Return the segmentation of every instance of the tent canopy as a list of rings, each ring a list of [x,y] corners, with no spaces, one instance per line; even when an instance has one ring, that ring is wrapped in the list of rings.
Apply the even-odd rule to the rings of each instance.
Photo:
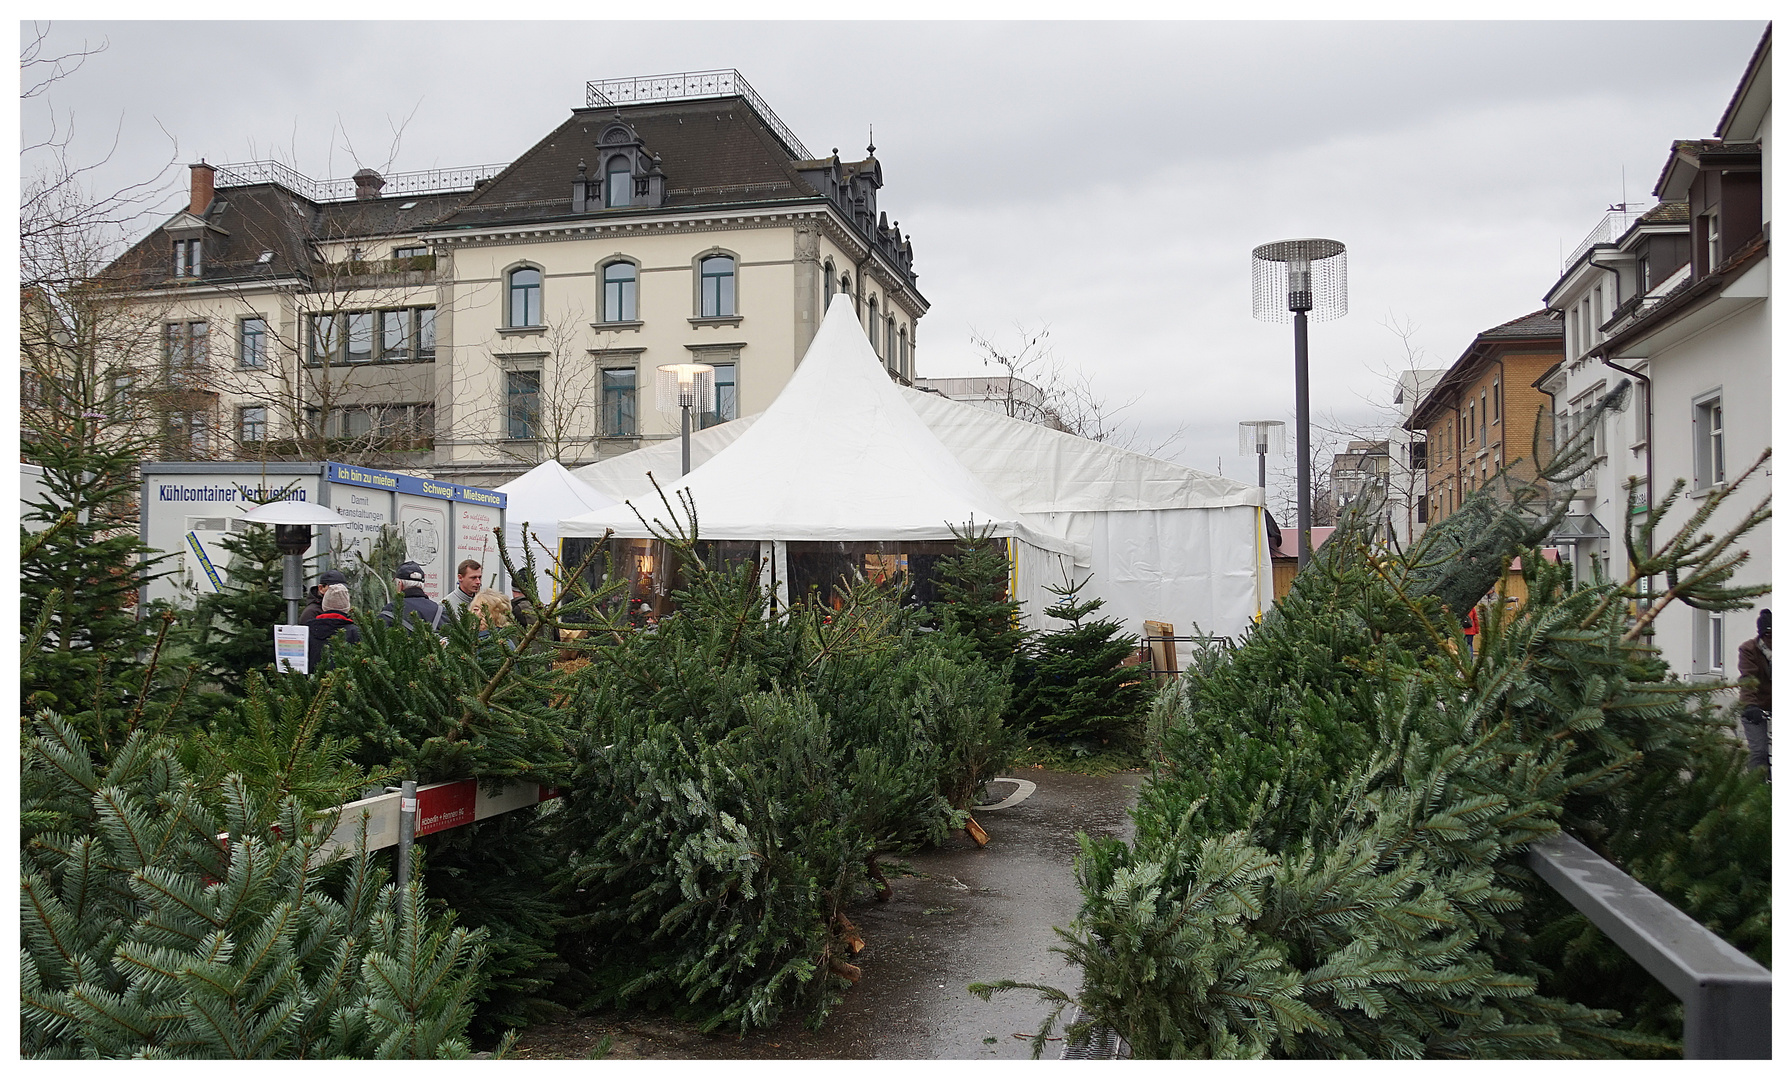
[[[537,561],[538,585],[546,591],[552,590],[543,576],[553,566],[558,554],[559,521],[570,514],[595,511],[617,504],[615,500],[577,478],[557,461],[549,460],[497,489],[507,495],[507,521],[505,547],[514,566],[521,572],[525,563],[523,553],[526,533],[530,538],[529,547]]]
[[[801,364],[773,404],[731,442],[682,479],[673,468],[654,475],[676,508],[679,491],[688,491],[696,508],[700,536],[716,540],[853,541],[949,540],[969,522],[1052,551],[1070,552],[1069,541],[1028,523],[966,468],[917,415],[871,349],[847,296],[836,297]],[[652,532],[627,504],[562,518],[560,535],[646,537]],[[649,521],[664,520],[664,509],[650,493],[633,501]]]

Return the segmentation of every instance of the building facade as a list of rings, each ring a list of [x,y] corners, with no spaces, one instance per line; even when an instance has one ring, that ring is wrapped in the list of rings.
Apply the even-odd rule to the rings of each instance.
[[[1402,548],[1421,538],[1429,522],[1431,509],[1427,486],[1427,432],[1410,429],[1407,423],[1418,406],[1445,373],[1443,369],[1412,369],[1399,372],[1393,403],[1398,412],[1398,421],[1388,429],[1388,474],[1385,516],[1386,536]]]
[[[736,71],[588,83],[586,104],[510,164],[388,176],[364,169],[347,181],[311,181],[273,162],[193,167],[190,205],[125,254],[107,280],[163,326],[159,365],[127,375],[182,407],[160,409],[170,457],[334,459],[417,469],[460,483],[494,487],[548,458],[577,466],[677,434],[679,413],[656,398],[656,368],[695,361],[715,367],[714,394],[696,410],[702,425],[763,409],[794,372],[831,297],[845,292],[894,380],[913,380],[917,323],[929,306],[917,288],[911,242],[877,205],[884,177],[873,146],[857,161],[812,155]]]
[[[1642,509],[1657,504],[1678,480],[1687,488],[1663,519],[1661,540],[1684,524],[1720,486],[1739,478],[1772,443],[1771,274],[1771,32],[1768,28],[1710,139],[1675,141],[1653,193],[1661,202],[1610,244],[1595,244],[1573,262],[1547,298],[1572,327],[1566,362],[1542,384],[1555,392],[1558,423],[1567,426],[1597,391],[1616,380],[1629,379],[1633,392],[1625,412],[1600,439],[1609,458],[1605,473],[1585,487],[1582,509],[1603,534],[1588,542],[1622,552],[1623,485],[1632,475],[1640,479]],[[1707,612],[1672,603],[1654,623],[1655,642],[1672,669],[1696,677],[1735,678],[1735,648],[1754,633],[1754,611]],[[1712,514],[1702,530],[1723,536],[1771,491],[1771,471],[1762,468]],[[1741,541],[1751,557],[1737,570],[1733,585],[1772,585],[1772,535],[1769,521]],[[1594,280],[1610,285],[1609,306],[1601,307]],[[1648,588],[1657,595],[1668,583],[1655,580]],[[1607,567],[1612,574],[1628,573],[1626,564]],[[1770,595],[1757,601],[1756,609],[1773,606]]]
[[[1474,491],[1506,468],[1518,479],[1535,478],[1539,453],[1547,460],[1554,440],[1548,399],[1533,383],[1562,359],[1563,324],[1544,309],[1483,331],[1419,401],[1405,427],[1425,435],[1425,481],[1428,523],[1446,519]]]

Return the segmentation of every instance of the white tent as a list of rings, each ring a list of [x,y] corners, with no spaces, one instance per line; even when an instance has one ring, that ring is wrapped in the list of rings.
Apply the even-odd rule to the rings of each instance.
[[[844,483],[832,494],[834,522],[854,520],[868,487],[883,491],[903,473],[908,440],[940,446],[1027,530],[1017,548],[1016,592],[1035,627],[1045,624],[1040,611],[1053,599],[1044,586],[1092,575],[1089,592],[1104,599],[1103,615],[1120,618],[1136,633],[1147,619],[1171,623],[1178,633],[1238,634],[1273,600],[1258,488],[890,383],[849,309],[841,320],[833,311],[788,387],[767,411],[693,434],[691,482],[703,536],[719,538],[709,500],[695,484],[712,466],[733,459],[727,475],[740,484],[739,494],[760,517],[737,537],[770,537],[772,506],[754,497],[769,484],[803,486],[809,470],[826,469]],[[647,472],[671,490],[680,466],[680,445],[673,439],[578,469],[573,475],[607,496],[632,501],[646,512],[660,509]],[[820,538],[788,519],[778,533],[787,539]],[[836,394],[859,393],[875,400],[867,410]],[[777,457],[740,454],[755,447],[776,448]],[[617,535],[646,535],[630,513],[630,530]],[[568,523],[562,535],[596,535]],[[921,441],[909,417],[932,437]],[[925,485],[910,498],[931,495],[933,487]]]
[[[965,468],[938,440],[905,401],[870,348],[849,302],[843,296],[831,306],[801,365],[769,409],[719,453],[680,479],[676,465],[655,477],[675,507],[681,490],[689,493],[697,509],[699,533],[704,539],[770,542],[771,570],[782,578],[787,556],[777,549],[792,541],[948,541],[969,522],[1032,548],[1070,554],[1074,545],[1027,523]],[[561,520],[561,537],[646,537],[653,534],[630,506],[621,504]],[[665,511],[655,496],[643,495],[631,500],[650,521],[664,521]]]
[[[505,548],[520,574],[525,564],[524,551],[525,535],[536,562],[538,586],[544,595],[552,595],[554,586],[548,575],[553,569],[559,553],[559,521],[570,514],[598,510],[616,503],[615,499],[605,495],[577,478],[557,461],[549,460],[497,489],[507,495]]]

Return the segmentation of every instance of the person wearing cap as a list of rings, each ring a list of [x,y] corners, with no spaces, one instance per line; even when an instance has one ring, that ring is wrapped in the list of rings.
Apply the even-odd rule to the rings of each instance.
[[[323,611],[322,600],[323,592],[332,585],[348,586],[347,578],[342,571],[333,568],[323,572],[318,583],[309,589],[308,602],[299,617],[298,622],[302,625],[310,625]]]
[[[309,623],[309,670],[313,675],[321,672],[325,644],[339,633],[346,642],[355,643],[361,641],[361,633],[349,615],[350,599],[348,590],[345,584],[330,584],[323,591],[320,614]]]
[[[1762,608],[1757,617],[1757,636],[1742,643],[1738,650],[1738,664],[1741,686],[1739,698],[1743,707],[1740,726],[1749,749],[1747,766],[1770,772],[1771,674],[1771,610]]]
[[[432,629],[438,628],[443,618],[442,607],[428,598],[423,586],[425,575],[420,565],[408,560],[399,564],[395,572],[395,580],[400,596],[387,603],[377,616],[389,624],[398,616],[398,608],[401,602],[403,607],[403,627],[413,630],[424,624]]]

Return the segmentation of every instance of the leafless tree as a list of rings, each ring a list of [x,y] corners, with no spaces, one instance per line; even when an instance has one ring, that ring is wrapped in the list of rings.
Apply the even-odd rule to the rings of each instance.
[[[973,329],[970,340],[982,355],[982,365],[991,372],[983,396],[998,403],[1007,415],[1156,457],[1165,453],[1182,438],[1180,426],[1165,439],[1154,443],[1146,442],[1136,422],[1122,417],[1143,395],[1139,395],[1115,407],[1097,392],[1087,371],[1066,367],[1050,346],[1048,325],[1035,328],[1017,326],[1018,346],[1001,345]]]
[[[604,434],[600,408],[599,365],[593,357],[622,336],[615,330],[600,334],[596,346],[587,346],[588,334],[581,322],[584,313],[570,310],[559,319],[546,321],[536,349],[542,354],[525,369],[509,372],[502,354],[491,352],[493,368],[530,379],[533,391],[513,401],[507,392],[487,404],[463,403],[456,409],[455,438],[485,441],[510,461],[533,466],[551,460],[570,465],[596,457],[596,440]]]
[[[152,452],[167,435],[167,398],[152,394],[158,354],[158,319],[122,302],[99,284],[99,275],[121,247],[125,231],[166,191],[166,164],[155,177],[109,193],[93,193],[90,184],[111,153],[92,163],[78,163],[73,154],[73,125],[50,99],[55,87],[78,72],[85,61],[105,48],[104,42],[60,53],[51,48],[49,24],[27,26],[20,52],[22,120],[39,125],[43,133],[24,140],[21,149],[20,232],[21,433],[27,447],[53,444],[77,455],[99,450],[119,461]],[[169,166],[177,151],[171,142]]]

